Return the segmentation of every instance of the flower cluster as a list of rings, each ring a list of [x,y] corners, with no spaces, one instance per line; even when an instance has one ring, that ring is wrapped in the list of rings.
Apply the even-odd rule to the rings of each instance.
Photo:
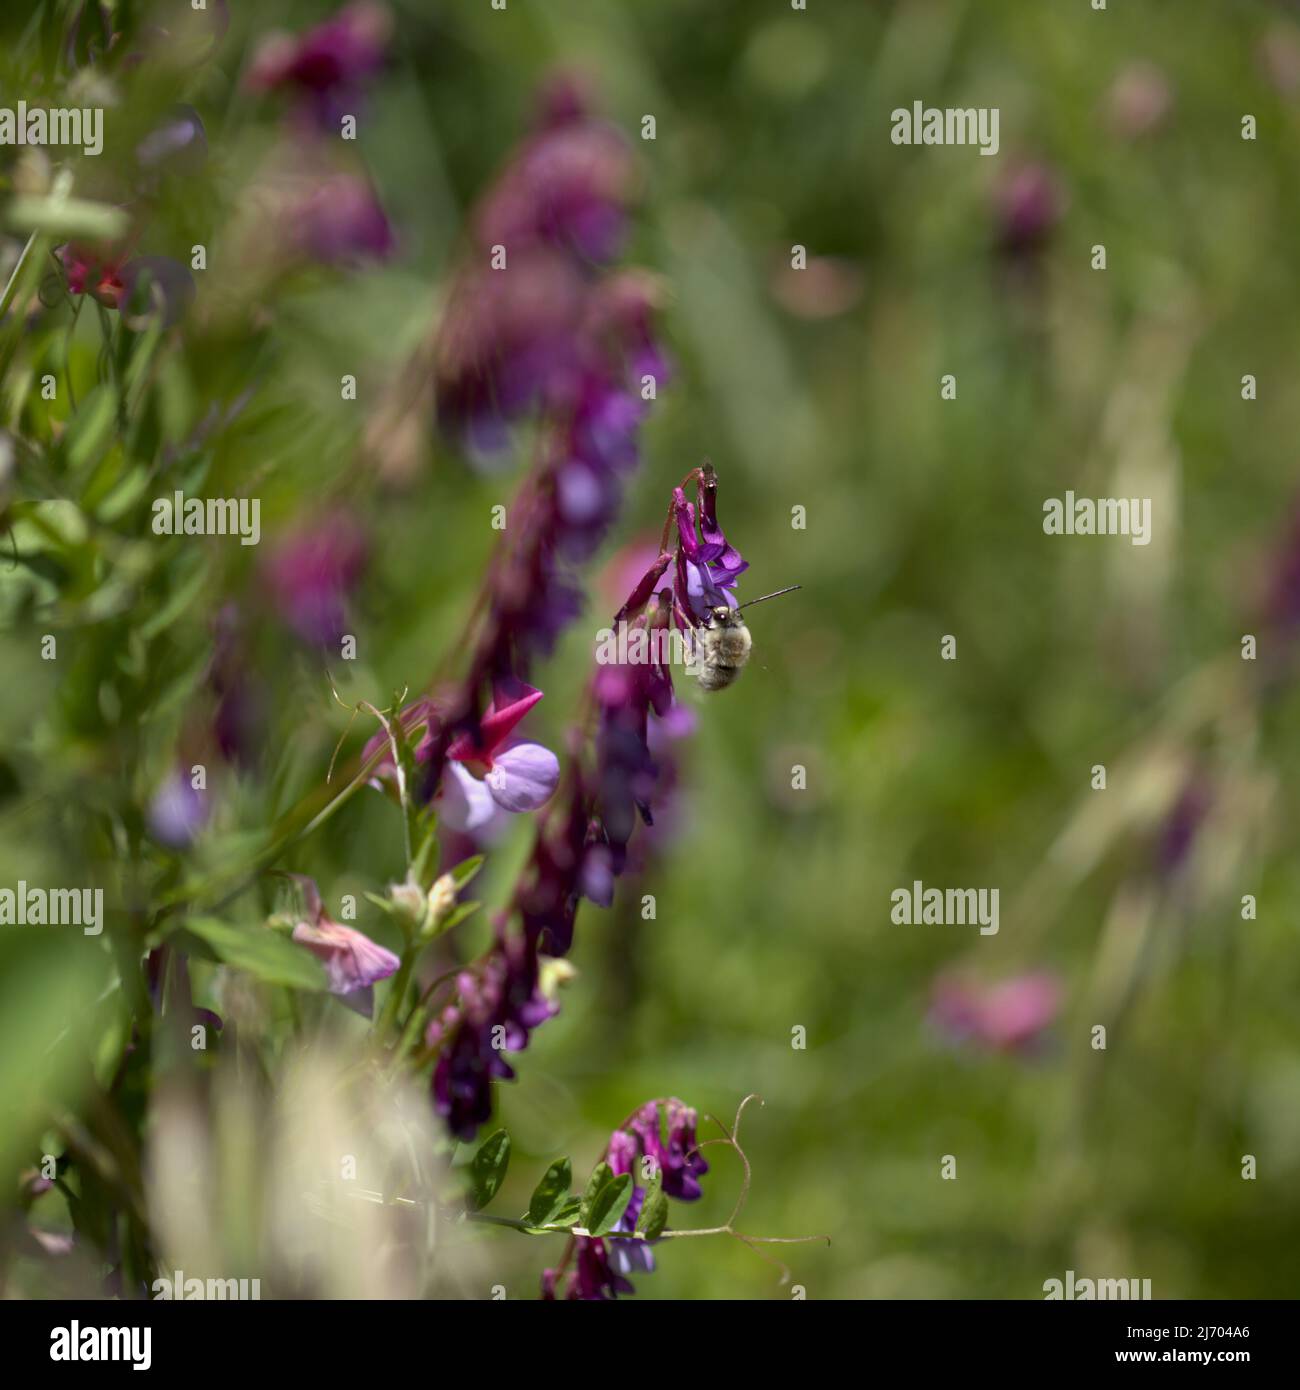
[[[624,1126],[612,1133],[605,1157],[614,1175],[633,1174],[632,1195],[610,1238],[575,1236],[561,1268],[545,1270],[542,1277],[542,1298],[556,1299],[558,1284],[569,1261],[574,1265],[568,1276],[565,1297],[570,1300],[605,1301],[636,1292],[628,1277],[631,1273],[650,1273],[656,1268],[650,1241],[633,1238],[649,1188],[635,1181],[658,1175],[663,1193],[678,1200],[693,1201],[703,1195],[699,1180],[709,1169],[698,1148],[696,1111],[675,1097],[662,1102],[650,1101],[639,1109]]]
[[[458,1003],[448,1006],[430,1026],[425,1039],[430,1046],[442,1045],[431,1083],[435,1108],[456,1138],[469,1141],[492,1113],[492,1080],[512,1080],[515,1074],[502,1053],[526,1049],[531,1031],[559,1009],[540,987],[540,960],[536,939],[531,933],[513,934],[499,927],[492,950],[476,969],[463,971],[457,978]]]
[[[615,877],[624,871],[628,844],[638,819],[648,825],[653,823],[652,801],[661,771],[650,729],[651,715],[660,722],[671,718],[676,709],[671,669],[665,659],[642,663],[608,664],[598,670],[594,689],[600,720],[596,743],[597,754],[595,819]],[[675,629],[692,634],[713,607],[736,607],[735,586],[749,564],[727,539],[717,517],[718,478],[707,463],[674,489],[661,552],[638,581],[614,621],[655,630]],[[689,501],[685,488],[694,483],[697,501]],[[676,529],[675,550],[667,550],[668,537]],[[664,645],[649,648],[665,656]]]
[[[592,116],[574,84],[560,80],[544,96],[537,130],[507,165],[472,217],[472,252],[456,278],[439,333],[435,355],[435,402],[441,427],[466,444],[472,457],[486,460],[509,444],[511,422],[533,413],[543,422],[537,464],[511,510],[511,530],[518,539],[499,559],[492,575],[489,620],[479,641],[477,678],[508,672],[526,678],[530,660],[551,650],[559,633],[579,614],[583,598],[567,567],[590,557],[618,512],[626,478],[637,464],[639,428],[669,369],[653,326],[661,297],[657,282],[645,272],[606,270],[621,245],[635,190],[636,164],[625,136]]]

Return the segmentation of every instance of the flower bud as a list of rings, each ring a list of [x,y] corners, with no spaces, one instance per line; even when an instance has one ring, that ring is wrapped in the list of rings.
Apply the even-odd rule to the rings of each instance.
[[[409,880],[390,885],[389,897],[394,909],[394,913],[406,931],[420,930],[426,922],[427,908],[424,894],[419,885]]]
[[[435,930],[445,922],[455,908],[457,896],[457,889],[452,875],[448,873],[438,878],[429,891],[427,898],[427,908],[429,916],[429,930]]]

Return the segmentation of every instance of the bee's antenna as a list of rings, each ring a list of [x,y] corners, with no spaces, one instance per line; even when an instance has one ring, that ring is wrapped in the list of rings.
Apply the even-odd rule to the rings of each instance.
[[[755,598],[737,606],[736,610],[732,611],[738,611],[754,604],[768,600],[801,589],[802,585],[795,585]]]

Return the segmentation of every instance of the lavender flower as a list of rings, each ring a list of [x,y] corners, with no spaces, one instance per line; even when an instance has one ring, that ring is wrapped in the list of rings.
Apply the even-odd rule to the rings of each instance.
[[[206,795],[193,787],[190,773],[184,767],[176,767],[155,793],[147,813],[150,832],[159,843],[175,849],[185,848],[192,842],[207,820],[209,811]]]
[[[295,924],[291,937],[321,960],[326,968],[330,992],[339,996],[348,1007],[368,1018],[373,1014],[373,984],[395,973],[401,964],[398,957],[357,930],[331,920],[326,913],[314,882],[302,875],[292,875],[302,888],[307,915]]]
[[[182,105],[176,108],[168,119],[147,134],[136,147],[136,159],[141,168],[170,173],[198,174],[206,164],[208,149],[205,128],[197,111],[192,106]]]

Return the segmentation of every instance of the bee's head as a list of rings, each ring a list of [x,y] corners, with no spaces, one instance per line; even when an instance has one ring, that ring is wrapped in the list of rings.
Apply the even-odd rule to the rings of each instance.
[[[738,627],[744,625],[744,619],[738,611],[725,605],[719,605],[709,609],[708,626],[715,628],[726,627]]]

